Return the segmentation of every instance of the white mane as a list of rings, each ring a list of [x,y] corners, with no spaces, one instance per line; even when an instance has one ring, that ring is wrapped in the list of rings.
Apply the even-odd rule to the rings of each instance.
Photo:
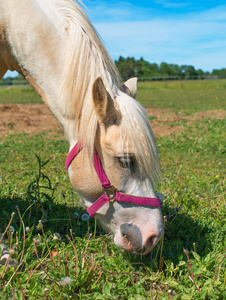
[[[113,61],[101,41],[96,31],[88,18],[78,3],[73,0],[53,0],[60,21],[64,27],[66,48],[64,60],[64,69],[61,78],[60,94],[63,100],[61,104],[61,110],[64,115],[71,119],[76,119],[76,124],[80,127],[76,130],[79,135],[79,139],[89,146],[93,146],[96,133],[97,123],[97,117],[90,102],[92,90],[92,85],[97,78],[101,77],[107,90],[114,100],[116,88],[120,81],[120,77],[117,69]]]
[[[134,150],[139,165],[143,173],[153,181],[159,178],[160,171],[159,162],[152,132],[146,117],[146,112],[137,102],[125,94],[119,91],[120,77],[117,69],[109,54],[103,45],[96,31],[86,15],[78,3],[73,0],[52,0],[57,9],[57,13],[64,27],[66,45],[65,64],[60,87],[61,95],[63,99],[61,107],[62,113],[71,119],[75,119],[78,126],[76,130],[79,138],[92,154],[97,130],[98,120],[95,111],[91,102],[92,96],[92,86],[95,80],[100,76],[107,90],[114,101],[115,105],[121,113],[122,117],[122,139],[124,135]]]

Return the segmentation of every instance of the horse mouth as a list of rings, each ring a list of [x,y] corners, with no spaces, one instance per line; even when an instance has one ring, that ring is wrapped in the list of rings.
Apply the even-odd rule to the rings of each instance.
[[[120,228],[121,234],[123,238],[124,245],[126,249],[127,250],[132,252],[141,254],[144,252],[144,248],[142,244],[142,237],[140,229],[136,225],[125,223],[123,224],[122,224]]]

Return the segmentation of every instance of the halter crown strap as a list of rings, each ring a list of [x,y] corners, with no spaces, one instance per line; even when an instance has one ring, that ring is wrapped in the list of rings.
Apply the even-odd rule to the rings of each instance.
[[[103,188],[103,195],[94,202],[87,210],[87,211],[91,218],[105,203],[114,201],[130,203],[139,205],[160,207],[162,206],[160,198],[139,197],[139,196],[128,195],[117,191],[110,183],[106,175],[98,155],[96,149],[94,151],[94,166],[95,170]],[[82,147],[81,143],[77,143],[70,152],[67,157],[65,164],[67,171],[71,163],[77,154],[81,151]]]
[[[112,187],[106,175],[101,163],[98,155],[96,149],[94,151],[94,166],[99,179],[103,188],[104,189]],[[67,172],[70,165],[73,160],[81,150],[84,147],[79,143],[77,143],[69,153],[67,157],[65,163],[66,168]]]
[[[66,159],[65,164],[66,169],[68,172],[68,169],[71,163],[75,157],[81,150],[83,148],[81,143],[77,143],[72,149],[69,153]]]

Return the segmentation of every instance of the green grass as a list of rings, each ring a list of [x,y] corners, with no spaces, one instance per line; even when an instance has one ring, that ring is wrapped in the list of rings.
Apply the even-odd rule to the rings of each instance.
[[[146,107],[152,107],[169,108],[175,111],[186,110],[192,113],[199,111],[226,109],[226,80],[198,80],[194,81],[166,81],[154,82],[156,81],[148,82],[139,82],[138,87],[138,94],[137,99]]]
[[[201,80],[167,81],[138,82],[138,94],[137,99],[146,107],[152,107],[169,108],[175,111],[186,110],[191,113],[199,111],[226,109],[226,79],[220,80]],[[35,103],[41,103],[42,101],[40,97],[28,86],[20,87],[16,86],[14,87],[0,87],[0,103],[26,103],[30,102]]]
[[[8,87],[0,87],[0,103],[43,103],[41,99],[37,93],[29,86],[10,86]]]
[[[127,300],[158,299],[225,299],[226,295],[225,289],[226,281],[225,263],[226,245],[225,237],[226,233],[225,196],[225,142],[226,120],[204,118],[191,122],[182,119],[179,124],[167,122],[170,126],[184,126],[186,130],[167,137],[157,137],[157,145],[162,166],[162,181],[156,190],[165,194],[163,211],[165,228],[163,249],[160,244],[154,249],[152,260],[150,254],[143,257],[125,252],[114,245],[111,236],[105,235],[99,226],[95,231],[95,220],[82,221],[81,217],[85,212],[70,184],[64,165],[69,145],[57,135],[50,139],[48,133],[30,136],[21,133],[5,136],[0,143],[0,205],[1,209],[0,220],[0,233],[4,232],[10,219],[11,213],[16,212],[11,224],[16,230],[12,237],[7,230],[4,240],[7,246],[16,250],[16,258],[20,265],[6,269],[0,265],[0,295],[1,299],[28,299],[123,299]],[[171,91],[175,107],[171,106],[171,102],[160,102],[159,106],[169,108],[175,112],[184,108],[191,113],[208,109],[225,109],[225,100],[221,102],[221,107],[216,108],[210,92],[217,94],[224,81],[192,82],[193,88],[189,89],[190,82],[183,82],[184,88],[178,87],[179,82],[160,83],[140,83],[138,97],[142,97],[142,86],[152,94],[154,89],[146,89],[151,84],[156,85],[156,90],[165,91]],[[182,102],[178,99],[177,90],[186,92],[195,99],[195,91],[206,90],[205,102],[190,101],[190,107],[186,101]],[[73,280],[67,285],[63,285],[62,278],[68,276]],[[23,224],[30,227],[30,232],[23,233]],[[61,234],[62,239],[58,240],[53,236],[56,232]],[[50,252],[58,255],[50,258]],[[165,84],[174,84],[165,88]],[[204,89],[202,85],[208,84]],[[146,98],[142,98],[143,104]],[[44,222],[40,223],[41,218]]]

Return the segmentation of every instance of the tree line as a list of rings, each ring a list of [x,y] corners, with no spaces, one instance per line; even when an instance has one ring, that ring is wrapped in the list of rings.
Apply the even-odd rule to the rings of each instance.
[[[217,78],[226,78],[226,67],[219,70],[216,69],[211,72],[205,72],[200,69],[196,70],[194,66],[188,65],[184,65],[170,64],[163,62],[159,65],[155,63],[151,63],[145,60],[141,57],[138,61],[133,57],[129,57],[125,58],[120,56],[118,60],[115,60],[116,66],[117,66],[121,76],[124,80],[128,79],[132,77],[137,77],[141,80],[153,80],[176,79],[194,79]],[[0,85],[18,85],[27,83],[25,79],[20,75],[16,76],[18,77],[12,78],[11,77],[0,79]]]
[[[125,58],[121,56],[115,62],[123,79],[127,79],[133,77],[137,77],[141,80],[153,79],[160,80],[165,78],[178,79],[194,79],[211,77],[226,78],[226,69],[217,70],[213,70],[212,73],[206,72],[200,69],[196,70],[194,66],[188,65],[184,65],[170,64],[163,62],[159,65],[155,63],[150,63],[141,57],[138,61],[133,57],[129,57]]]

